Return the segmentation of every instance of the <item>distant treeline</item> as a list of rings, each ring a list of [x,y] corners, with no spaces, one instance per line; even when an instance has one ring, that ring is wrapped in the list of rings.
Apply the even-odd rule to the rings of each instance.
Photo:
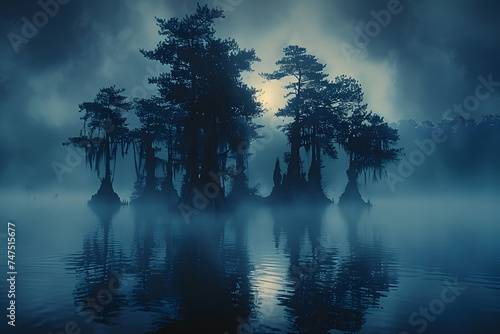
[[[453,185],[459,186],[469,186],[473,184],[480,186],[500,184],[500,114],[482,116],[478,121],[472,118],[466,118],[459,116],[449,119],[445,119],[437,123],[426,121],[419,123],[411,119],[406,119],[390,125],[398,130],[400,137],[400,146],[404,148],[404,155],[397,165],[389,167],[390,183],[396,190],[403,182],[407,188],[421,187],[427,185],[449,187]],[[440,133],[439,138],[434,138],[436,133]]]

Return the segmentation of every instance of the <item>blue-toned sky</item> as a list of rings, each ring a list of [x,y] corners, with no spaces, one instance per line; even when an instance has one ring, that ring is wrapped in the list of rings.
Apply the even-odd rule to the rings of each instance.
[[[265,92],[261,97],[268,110],[261,122],[272,128],[277,124],[272,115],[283,103],[283,91],[280,83],[264,83],[257,73],[275,69],[274,62],[282,56],[282,48],[290,44],[299,44],[327,64],[326,70],[333,77],[344,73],[361,81],[369,107],[392,122],[405,118],[439,121],[445,110],[475,92],[479,75],[500,82],[499,3],[493,1],[447,0],[438,1],[426,0],[311,0],[222,0],[199,2],[226,8],[226,18],[216,23],[218,36],[235,38],[242,48],[254,48],[262,61],[254,66],[255,72],[246,76],[249,83]],[[156,63],[146,60],[139,52],[139,48],[152,49],[160,39],[157,33],[154,17],[168,18],[193,13],[197,1],[165,0],[136,1],[130,0],[60,0],[55,8],[54,1],[3,1],[0,10],[0,152],[2,159],[0,166],[0,186],[34,185],[38,187],[60,185],[51,165],[55,161],[64,162],[67,153],[60,143],[81,129],[77,104],[93,99],[99,88],[115,84],[126,89],[131,98],[154,93],[154,87],[147,85],[147,77],[155,74],[158,69]],[[264,177],[272,170],[274,159],[287,149],[284,136],[271,128],[272,137],[262,150],[256,150],[253,179],[261,182],[267,190],[273,179]],[[473,113],[473,117],[498,112],[499,94],[494,94]],[[97,179],[81,165],[66,175],[69,183],[76,186],[80,180]],[[29,26],[34,22],[40,27]]]

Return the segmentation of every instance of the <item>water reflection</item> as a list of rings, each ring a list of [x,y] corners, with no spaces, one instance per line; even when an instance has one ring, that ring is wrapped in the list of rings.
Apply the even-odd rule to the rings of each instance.
[[[134,234],[130,257],[131,261],[130,265],[127,269],[127,272],[134,275],[136,284],[132,287],[132,307],[142,311],[152,312],[161,307],[164,296],[161,292],[167,290],[168,286],[163,286],[163,282],[168,282],[171,275],[170,271],[168,270],[169,266],[161,266],[156,259],[160,254],[155,254],[155,250],[158,246],[155,237],[155,226],[159,217],[157,212],[149,210],[134,210]]]
[[[165,240],[172,240],[168,248],[175,249],[174,254],[170,252],[165,259],[171,263],[171,273],[167,299],[172,299],[176,301],[175,314],[162,314],[162,320],[158,319],[157,324],[163,323],[161,327],[157,329],[156,333],[190,333],[205,332],[222,333],[235,330],[238,326],[237,317],[250,313],[250,298],[248,278],[250,268],[247,251],[246,242],[243,238],[246,222],[236,215],[232,217],[218,216],[216,221],[200,219],[189,224],[178,223],[174,225],[175,231],[166,231]],[[234,240],[226,240],[225,233],[226,219],[234,219],[233,229],[234,235]]]
[[[82,252],[71,258],[69,269],[74,269],[76,273],[76,286],[74,290],[75,304],[79,313],[87,323],[96,322],[108,325],[119,325],[118,319],[121,315],[122,310],[128,306],[124,295],[120,293],[120,287],[121,275],[125,269],[126,262],[124,253],[113,239],[112,219],[120,208],[104,207],[92,207],[92,211],[97,215],[99,222],[93,232],[86,235],[83,240]]]
[[[89,321],[113,325],[122,324],[129,313],[148,318],[147,331],[154,333],[270,333],[274,332],[325,333],[333,329],[348,333],[356,333],[362,329],[367,311],[379,305],[380,300],[389,289],[397,284],[393,254],[383,249],[383,239],[373,230],[370,236],[359,237],[358,226],[362,212],[343,211],[336,222],[324,207],[306,210],[251,208],[229,214],[206,217],[199,216],[188,225],[179,217],[149,210],[132,210],[133,225],[130,248],[125,250],[119,241],[114,240],[113,221],[116,212],[94,211],[100,220],[94,231],[83,238],[82,252],[72,257],[71,264],[76,272],[75,303]],[[345,224],[348,238],[338,235],[326,235],[325,228]],[[127,289],[123,289],[122,273],[129,277]],[[258,222],[263,217],[269,219],[269,224]],[[268,241],[259,240],[260,235],[265,235]]]
[[[337,244],[332,243],[332,237],[322,237],[321,226],[324,210],[312,210],[301,215],[293,213],[288,215],[278,212],[273,216],[275,224],[279,224],[285,232],[287,242],[286,251],[289,261],[289,280],[294,282],[294,292],[291,296],[285,295],[280,298],[281,302],[285,306],[290,330],[301,333],[326,333],[333,329],[348,333],[360,332],[365,321],[365,315],[368,309],[379,305],[379,300],[396,282],[395,271],[391,269],[393,261],[391,254],[383,251],[380,238],[376,238],[373,243],[360,242],[357,230],[362,211],[344,210],[341,215],[347,227],[348,253],[341,256]],[[301,240],[308,235],[308,241]],[[328,225],[337,222],[327,221]]]

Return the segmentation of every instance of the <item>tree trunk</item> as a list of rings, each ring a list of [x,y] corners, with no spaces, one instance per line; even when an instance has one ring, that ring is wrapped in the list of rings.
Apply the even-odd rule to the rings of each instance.
[[[209,202],[208,208],[220,208],[222,204],[221,202],[224,197],[224,193],[219,175],[220,170],[218,156],[218,144],[217,121],[216,117],[211,114],[205,122],[203,144],[203,156],[201,170],[199,190],[204,194]],[[217,179],[214,180],[213,175],[218,175]]]
[[[204,129],[203,148],[203,157],[201,171],[201,179],[204,184],[211,181],[210,173],[218,174],[219,170],[218,159],[218,154],[217,123],[216,119],[211,115],[206,122]]]
[[[317,148],[318,144],[317,139],[317,132],[314,126],[312,137],[312,158],[311,164],[308,175],[308,180],[311,191],[315,193],[322,192],[321,185],[321,162],[319,154]]]
[[[197,99],[196,97],[197,91],[196,77],[192,68],[192,64],[190,64],[191,76],[190,107],[188,113],[187,128],[188,126],[188,151],[186,165],[186,175],[185,182],[182,193],[182,197],[186,199],[191,198],[192,189],[198,185],[199,181],[199,164],[198,147],[199,119]]]
[[[280,167],[279,158],[277,158],[276,161],[274,170],[273,175],[274,188],[273,190],[278,188],[281,186],[282,182],[281,168]]]
[[[105,176],[104,181],[110,184],[111,184],[111,176],[110,163],[111,159],[110,146],[110,141],[109,136],[110,135],[106,134],[105,141]]]
[[[291,145],[291,149],[290,160],[288,164],[286,181],[288,185],[297,186],[300,182],[300,131],[298,121],[296,119],[292,125],[291,139],[290,137]]]
[[[198,183],[199,174],[198,165],[198,130],[197,128],[198,122],[197,122],[194,110],[192,110],[189,115],[188,128],[188,151],[186,165],[187,185],[187,189],[190,189]]]
[[[146,181],[144,193],[149,193],[153,192],[156,188],[156,179],[155,175],[156,165],[156,160],[153,146],[153,142],[152,138],[150,134],[145,136],[146,154],[145,164],[146,176]]]
[[[348,182],[345,190],[339,200],[339,205],[346,206],[368,206],[369,204],[363,200],[359,191],[357,181],[359,173],[359,168],[357,167],[355,162],[351,160],[349,168],[346,172],[348,178]]]
[[[110,144],[109,136],[106,134],[105,143],[105,176],[102,180],[101,185],[97,193],[93,195],[89,203],[91,205],[120,205],[121,202],[117,194],[114,192],[111,181],[111,174],[110,163],[111,159]]]
[[[243,152],[237,151],[236,154],[236,169],[237,173],[234,177],[234,182],[232,191],[231,195],[238,197],[244,197],[250,195],[250,192],[248,186],[248,179],[246,173],[245,162],[245,158]]]
[[[301,96],[301,78],[298,79],[297,94],[297,105],[295,110],[295,114],[294,121],[292,125],[290,140],[291,144],[290,160],[287,167],[286,184],[293,187],[297,187],[300,182],[300,144],[301,140],[300,135],[300,118]]]

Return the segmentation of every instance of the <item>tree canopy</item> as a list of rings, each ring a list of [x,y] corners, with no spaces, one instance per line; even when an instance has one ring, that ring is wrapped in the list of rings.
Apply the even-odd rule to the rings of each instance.
[[[104,176],[102,179],[101,187],[97,194],[95,194],[114,202],[119,201],[118,197],[112,188],[112,175],[115,169],[118,149],[120,149],[123,157],[128,147],[128,134],[129,130],[127,126],[126,119],[123,114],[131,109],[131,104],[123,93],[125,89],[118,89],[114,86],[100,89],[93,101],[80,103],[79,112],[82,112],[83,128],[78,137],[73,137],[64,145],[73,145],[86,149],[86,159],[91,169],[96,171],[99,177],[102,174],[101,170],[104,169]],[[112,159],[115,162],[111,168]]]
[[[257,90],[244,82],[243,73],[252,71],[252,65],[260,60],[253,49],[241,49],[234,39],[216,37],[215,21],[224,17],[221,10],[198,5],[196,12],[183,18],[156,19],[161,39],[154,50],[139,50],[146,58],[160,63],[164,71],[148,80],[158,88],[158,95],[128,102],[123,90],[114,86],[101,89],[94,100],[80,104],[80,111],[84,112],[82,132],[67,143],[87,148],[89,165],[100,175],[100,169],[105,168],[100,193],[115,197],[111,186],[117,150],[127,153],[129,145],[133,146],[137,178],[135,194],[157,194],[160,190],[171,198],[177,198],[173,174],[182,173],[181,202],[191,207],[190,212],[208,207],[222,207],[228,204],[250,199],[256,192],[248,186],[248,162],[249,148],[253,140],[259,138],[259,126],[254,120],[263,114],[263,107],[257,99]],[[285,201],[292,199],[326,200],[321,174],[324,158],[336,159],[340,148],[344,149],[350,157],[349,182],[355,184],[361,172],[373,171],[379,178],[388,163],[396,160],[400,151],[394,148],[399,138],[396,130],[389,127],[382,117],[367,111],[361,86],[355,79],[341,74],[330,81],[325,65],[303,47],[291,44],[283,49],[284,56],[276,62],[277,69],[271,73],[260,73],[267,80],[282,80],[286,82],[286,104],[274,114],[289,120],[282,128],[290,143],[290,152],[285,154],[286,172],[282,177],[278,158],[273,175],[275,195]],[[129,129],[123,113],[133,108],[141,125],[135,129]],[[310,167],[306,174],[301,157],[309,154]],[[228,198],[227,181],[232,182]],[[212,194],[207,194],[207,187],[212,188]]]

